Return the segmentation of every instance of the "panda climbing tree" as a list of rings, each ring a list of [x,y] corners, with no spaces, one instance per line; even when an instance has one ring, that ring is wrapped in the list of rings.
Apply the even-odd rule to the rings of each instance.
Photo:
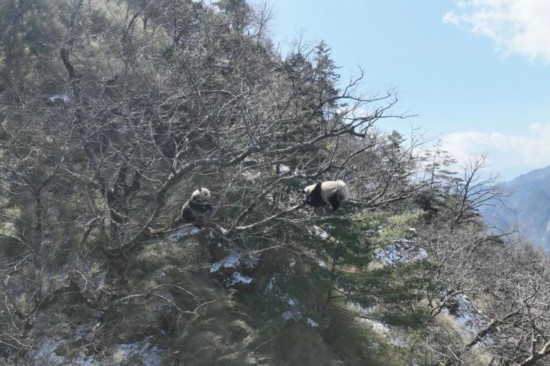
[[[340,206],[340,204],[348,199],[349,195],[345,182],[341,180],[335,181],[326,181],[307,186],[302,190],[305,195],[305,203],[315,208],[320,207],[326,204],[330,204],[332,207],[332,211],[335,212]]]

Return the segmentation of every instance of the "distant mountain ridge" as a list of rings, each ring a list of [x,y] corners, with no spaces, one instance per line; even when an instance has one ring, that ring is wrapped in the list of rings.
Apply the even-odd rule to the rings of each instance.
[[[493,207],[487,206],[480,211],[488,224],[500,229],[511,228],[517,228],[532,244],[544,247],[546,251],[550,251],[550,166],[543,168],[531,171],[503,184],[503,188],[509,192],[509,196],[505,197],[502,204],[498,203]]]

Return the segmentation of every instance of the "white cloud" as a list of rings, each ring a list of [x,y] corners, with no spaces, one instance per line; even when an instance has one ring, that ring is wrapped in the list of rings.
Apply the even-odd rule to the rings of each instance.
[[[444,22],[468,29],[474,33],[488,37],[494,41],[497,51],[506,54],[518,54],[533,60],[540,59],[550,64],[550,1],[546,0],[458,0],[457,9],[446,13],[443,18]]]
[[[512,135],[495,132],[491,133],[467,132],[453,133],[446,136],[442,139],[443,147],[461,164],[465,164],[471,156],[485,154],[491,171],[498,173],[504,178],[509,179],[531,170],[550,165],[550,124],[534,123],[529,128],[524,135]]]

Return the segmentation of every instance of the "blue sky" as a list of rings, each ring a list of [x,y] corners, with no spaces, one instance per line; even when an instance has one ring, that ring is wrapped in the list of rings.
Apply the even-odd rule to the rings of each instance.
[[[378,126],[385,129],[396,129],[408,136],[413,128],[428,137],[442,140],[445,147],[460,161],[466,161],[472,155],[487,153],[491,170],[501,174],[503,179],[510,179],[525,172],[550,164],[550,0],[281,0],[266,0],[266,4],[272,9],[271,35],[284,54],[292,42],[299,38],[313,46],[322,39],[331,47],[333,58],[339,66],[343,81],[358,73],[358,65],[365,69],[366,75],[360,91],[369,94],[393,88],[397,91],[400,101],[395,111],[417,114],[414,118],[392,121],[385,120]]]

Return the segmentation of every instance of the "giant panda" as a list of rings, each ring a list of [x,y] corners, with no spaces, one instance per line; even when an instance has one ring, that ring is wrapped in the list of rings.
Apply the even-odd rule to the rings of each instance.
[[[313,207],[320,207],[327,203],[331,205],[334,213],[340,205],[340,203],[347,200],[349,195],[345,182],[341,180],[335,181],[327,181],[307,186],[302,190],[305,195],[305,203]]]
[[[214,209],[213,205],[210,202],[211,196],[210,191],[206,188],[199,188],[193,192],[190,199],[186,201],[182,208],[181,213],[181,217],[185,222],[194,223],[198,228],[202,227],[207,220],[212,216]]]

